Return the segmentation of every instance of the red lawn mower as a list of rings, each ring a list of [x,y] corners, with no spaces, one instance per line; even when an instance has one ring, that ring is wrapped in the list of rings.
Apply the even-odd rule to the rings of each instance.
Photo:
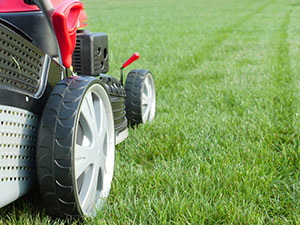
[[[123,69],[140,57],[136,52],[121,68],[121,80],[105,74],[109,71],[108,39],[106,33],[93,33],[86,30],[87,20],[83,3],[77,0],[0,0],[0,194],[0,207],[7,205],[30,191],[37,181],[41,195],[48,213],[58,217],[75,217],[94,216],[103,204],[109,193],[113,176],[115,156],[115,146],[128,137],[128,127],[152,121],[155,115],[155,89],[153,77],[149,70],[136,69],[129,72],[124,85],[123,80]]]

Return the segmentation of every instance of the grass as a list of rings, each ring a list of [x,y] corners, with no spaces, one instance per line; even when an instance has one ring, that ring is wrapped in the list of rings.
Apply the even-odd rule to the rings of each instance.
[[[108,32],[109,39],[111,75],[118,76],[120,66],[133,52],[138,51],[142,57],[130,68],[150,68],[155,77],[157,96],[157,114],[154,122],[130,131],[130,137],[117,147],[115,172],[111,193],[103,210],[93,219],[86,219],[83,223],[90,224],[272,224],[298,224],[300,216],[300,184],[299,180],[300,146],[300,94],[299,90],[300,58],[300,0],[271,0],[267,1],[251,0],[164,0],[124,0],[84,0],[89,18],[89,30]],[[0,210],[0,224],[63,224],[69,221],[54,220],[47,216],[38,197],[30,195]]]

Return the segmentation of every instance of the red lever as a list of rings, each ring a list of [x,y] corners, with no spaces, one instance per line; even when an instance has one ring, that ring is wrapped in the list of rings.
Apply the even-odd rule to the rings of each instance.
[[[124,68],[125,68],[129,65],[131,64],[138,59],[139,59],[140,56],[139,53],[135,52],[122,66],[121,69]]]

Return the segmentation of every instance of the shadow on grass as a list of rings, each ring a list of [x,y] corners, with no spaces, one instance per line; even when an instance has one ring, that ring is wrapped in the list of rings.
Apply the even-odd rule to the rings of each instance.
[[[34,190],[25,196],[2,208],[0,212],[0,220],[6,220],[6,222],[8,222],[7,220],[17,219],[21,217],[25,218],[28,214],[29,216],[34,218],[39,217],[43,214],[45,214],[43,208],[42,201],[38,193],[38,190]]]
[[[46,214],[45,209],[43,205],[43,202],[37,189],[32,191],[32,192],[8,205],[0,209],[0,224],[4,223],[5,224],[42,224],[40,223],[47,224],[79,224],[79,221],[74,221],[66,220],[55,218],[53,218]]]

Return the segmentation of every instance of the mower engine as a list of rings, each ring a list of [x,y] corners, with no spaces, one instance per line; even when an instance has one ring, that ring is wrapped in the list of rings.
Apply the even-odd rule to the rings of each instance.
[[[88,74],[93,76],[97,76],[101,73],[106,74],[109,70],[108,45],[108,41],[107,34],[103,33],[92,33],[86,30],[78,30],[76,37],[76,44],[74,52],[72,57],[73,61],[73,65],[74,71],[79,75],[84,75]]]

